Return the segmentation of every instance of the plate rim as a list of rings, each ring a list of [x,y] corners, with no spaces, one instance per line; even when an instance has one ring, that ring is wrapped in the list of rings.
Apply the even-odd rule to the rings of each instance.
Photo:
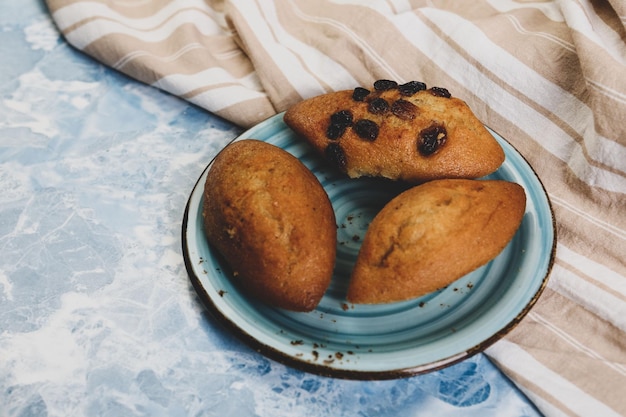
[[[256,128],[275,119],[280,119],[281,124],[284,111],[266,119],[240,133],[225,145],[210,161],[202,171],[191,190],[184,209],[181,232],[182,252],[188,276],[202,304],[216,322],[253,350],[286,366],[320,376],[350,380],[389,380],[410,377],[436,371],[453,365],[484,351],[513,330],[534,306],[547,286],[556,257],[557,237],[556,221],[552,203],[543,182],[527,159],[504,137],[485,124],[486,129],[508,144],[524,162],[541,188],[541,194],[546,200],[552,231],[552,242],[549,259],[540,285],[521,311],[500,329],[480,342],[462,352],[431,362],[394,369],[375,371],[369,370],[365,371],[332,367],[295,357],[255,338],[219,309],[195,272],[189,253],[190,249],[187,239],[187,232],[189,224],[189,214],[194,193],[207,173],[219,153],[227,146],[234,142],[249,139],[248,134]]]

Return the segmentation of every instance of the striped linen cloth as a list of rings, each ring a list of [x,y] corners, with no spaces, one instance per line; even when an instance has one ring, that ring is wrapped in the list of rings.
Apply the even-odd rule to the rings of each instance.
[[[555,263],[548,286],[531,312],[515,329],[485,352],[547,416],[626,416],[626,3],[622,0],[475,0],[470,2],[442,0],[274,0],[47,0],[51,15],[68,42],[98,60],[141,81],[181,97],[243,127],[251,126],[303,99],[334,90],[350,89],[382,78],[405,82],[413,79],[448,88],[452,94],[465,100],[484,123],[503,135],[527,158],[545,184],[556,215],[558,239]]]

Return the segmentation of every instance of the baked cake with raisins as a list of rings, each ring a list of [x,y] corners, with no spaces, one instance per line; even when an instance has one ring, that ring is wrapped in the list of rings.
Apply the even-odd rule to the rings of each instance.
[[[424,83],[416,81],[400,84],[390,80],[377,80],[371,90],[362,87],[325,94],[302,101],[288,109],[284,116],[285,123],[298,134],[302,136],[333,164],[352,178],[364,176],[380,177],[417,183],[440,178],[477,178],[490,174],[499,168],[505,157],[502,148],[473,113],[464,101],[451,96],[448,90],[438,87],[427,88]]]

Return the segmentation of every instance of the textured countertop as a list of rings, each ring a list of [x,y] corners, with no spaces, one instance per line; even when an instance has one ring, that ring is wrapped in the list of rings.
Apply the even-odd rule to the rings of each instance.
[[[55,28],[42,1],[30,0],[0,4],[0,233],[0,416],[301,416],[537,416],[537,411],[482,354],[440,371],[407,379],[373,382],[337,380],[304,373],[269,360],[235,339],[205,312],[188,279],[181,251],[181,223],[185,205],[195,182],[215,154],[239,133],[240,129],[188,103],[121,75],[68,46]]]

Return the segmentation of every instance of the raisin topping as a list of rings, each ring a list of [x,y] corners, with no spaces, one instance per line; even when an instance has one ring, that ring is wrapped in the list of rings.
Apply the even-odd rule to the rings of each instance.
[[[418,107],[412,103],[406,100],[400,99],[392,104],[391,108],[391,112],[396,116],[401,119],[406,120],[413,120],[418,113]]]
[[[370,94],[370,90],[361,87],[357,87],[353,90],[352,99],[355,101],[360,101],[358,102],[364,101],[366,97]]]
[[[406,96],[411,96],[418,92],[418,91],[425,90],[427,87],[425,83],[417,81],[411,81],[404,84],[398,86],[398,89],[401,95]]]
[[[325,150],[325,155],[328,160],[337,167],[342,170],[345,170],[347,163],[346,155],[341,147],[338,143],[330,143]]]
[[[396,81],[390,80],[381,79],[374,82],[374,86],[375,90],[380,91],[384,91],[393,89],[397,87],[398,85]]]
[[[373,114],[382,114],[388,111],[390,107],[388,103],[385,99],[381,98],[376,98],[370,102],[368,107],[368,111]]]
[[[342,136],[348,126],[349,127],[352,123],[353,117],[351,112],[347,110],[342,110],[335,113],[330,116],[330,124],[327,129],[326,133],[326,137],[333,140],[337,139]]]
[[[331,124],[341,125],[348,126],[352,124],[353,117],[352,113],[348,110],[342,110],[335,113],[330,116]]]
[[[431,87],[429,91],[435,96],[447,98],[449,98],[452,96],[446,88],[438,87]]]
[[[376,123],[370,120],[366,119],[361,119],[356,122],[353,127],[356,133],[360,138],[368,140],[373,141],[377,138],[379,133],[379,129]]]
[[[326,132],[326,136],[328,139],[335,140],[341,137],[344,133],[347,127],[348,126],[342,126],[330,124],[327,129]]]
[[[437,152],[446,141],[447,137],[447,132],[444,126],[440,125],[433,125],[424,129],[418,134],[418,145],[417,143],[418,151],[424,156],[429,156]]]

